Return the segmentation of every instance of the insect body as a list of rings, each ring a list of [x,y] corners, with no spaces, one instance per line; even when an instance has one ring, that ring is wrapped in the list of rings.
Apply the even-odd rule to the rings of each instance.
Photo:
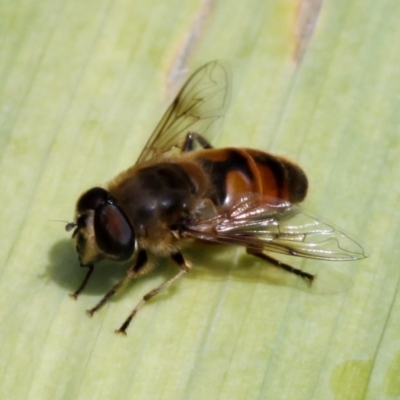
[[[89,268],[85,278],[73,296],[77,298],[91,276],[95,263],[103,259],[119,261],[131,260],[132,264],[123,280],[115,285],[89,313],[91,315],[99,309],[119,290],[131,280],[149,271],[152,266],[151,256],[169,257],[179,266],[177,274],[144,296],[117,332],[124,334],[131,320],[146,301],[165,289],[190,270],[182,252],[190,239],[245,246],[247,252],[270,262],[311,282],[314,276],[276,260],[264,252],[270,251],[304,257],[331,260],[354,260],[366,257],[360,245],[341,231],[296,207],[306,196],[308,184],[306,176],[299,166],[284,158],[254,149],[235,148],[213,149],[210,143],[216,127],[227,110],[230,94],[230,84],[227,70],[222,63],[215,61],[203,66],[189,79],[163,117],[135,165],[118,176],[104,188],[96,187],[85,192],[77,202],[75,221],[66,225],[66,230],[72,230],[81,266]]]

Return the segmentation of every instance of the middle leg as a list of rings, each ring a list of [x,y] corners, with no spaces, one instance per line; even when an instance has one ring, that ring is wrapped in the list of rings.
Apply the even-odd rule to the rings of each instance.
[[[176,281],[184,275],[189,272],[190,268],[186,263],[181,253],[180,252],[173,254],[172,253],[171,257],[178,265],[180,269],[178,273],[171,278],[149,292],[144,296],[132,311],[124,322],[119,329],[114,332],[118,334],[126,335],[126,331],[134,316],[136,315],[140,308],[142,308],[151,298],[164,291],[169,287]]]
[[[128,271],[126,276],[120,281],[111,288],[104,296],[96,306],[88,310],[87,309],[87,313],[90,317],[101,308],[118,292],[128,284],[131,280],[139,275],[141,270],[146,266],[148,259],[147,254],[143,249],[139,253],[135,263]]]

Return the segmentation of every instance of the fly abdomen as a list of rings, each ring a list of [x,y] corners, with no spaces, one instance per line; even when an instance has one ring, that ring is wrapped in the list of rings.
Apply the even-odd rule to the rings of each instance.
[[[251,149],[226,148],[224,149],[218,149],[204,150],[197,152],[196,159],[208,173],[211,179],[212,189],[210,196],[217,205],[227,204],[235,194],[248,192],[257,193],[297,203],[303,200],[307,192],[308,185],[306,176],[302,170],[294,164],[284,158],[275,156],[271,154]]]

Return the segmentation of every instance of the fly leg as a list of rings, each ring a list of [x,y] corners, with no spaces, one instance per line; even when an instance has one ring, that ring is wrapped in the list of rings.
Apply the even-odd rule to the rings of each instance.
[[[82,265],[79,266],[88,268],[88,270],[82,282],[78,288],[74,293],[70,293],[70,296],[74,299],[76,300],[77,299],[79,294],[82,292],[90,278],[93,272],[94,266],[93,264],[85,265],[80,264]]]
[[[186,137],[182,149],[183,152],[189,152],[194,150],[195,140],[202,148],[207,149],[212,149],[213,147],[203,136],[197,133],[193,132],[189,132]]]
[[[178,265],[180,269],[178,273],[171,278],[152,290],[146,294],[136,306],[125,321],[118,330],[114,332],[118,334],[126,335],[126,331],[130,323],[133,318],[137,313],[145,304],[148,301],[153,297],[160,293],[164,291],[176,281],[184,275],[189,272],[190,268],[186,263],[181,253],[180,252],[173,254],[172,253],[171,257]]]
[[[147,254],[143,249],[139,253],[135,263],[127,272],[127,275],[120,281],[111,288],[104,296],[96,306],[88,310],[87,309],[87,313],[90,317],[101,308],[105,305],[105,303],[130,282],[130,281],[138,276],[140,272],[146,264],[148,259]]]
[[[266,261],[276,266],[277,267],[294,274],[302,278],[308,282],[311,285],[314,279],[315,279],[315,275],[305,272],[299,269],[293,267],[274,258],[258,250],[247,248],[246,251],[248,254],[253,255]]]

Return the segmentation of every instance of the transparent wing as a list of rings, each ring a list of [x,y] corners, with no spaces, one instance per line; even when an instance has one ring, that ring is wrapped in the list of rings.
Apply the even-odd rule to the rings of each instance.
[[[344,261],[361,259],[368,256],[362,246],[342,230],[329,223],[322,221],[317,217],[286,201],[278,199],[250,193],[243,195],[238,199],[226,210],[210,218],[199,218],[190,223],[184,236],[214,242],[235,244],[262,251],[264,250],[296,256],[316,259]]]
[[[139,157],[137,163],[149,160],[172,150],[180,152],[186,136],[188,132],[195,132],[201,134],[209,141],[213,139],[229,106],[231,90],[230,68],[221,61],[212,61],[199,68],[189,79],[185,84],[162,118]]]

